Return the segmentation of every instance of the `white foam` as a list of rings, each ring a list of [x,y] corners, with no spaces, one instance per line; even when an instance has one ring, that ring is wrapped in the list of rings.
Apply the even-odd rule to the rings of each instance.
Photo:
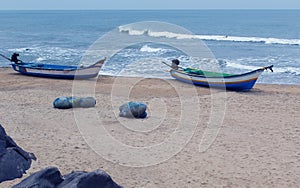
[[[140,50],[141,52],[156,53],[164,53],[172,51],[171,49],[162,48],[156,47],[152,47],[148,45],[143,45],[145,46],[142,46]]]
[[[45,61],[47,59],[40,57],[39,57],[35,60],[38,62]]]
[[[300,68],[290,66],[284,67],[280,67],[275,65],[273,69],[274,70],[274,74],[281,73],[286,73],[294,75],[300,75]],[[261,66],[244,65],[243,65],[239,63],[230,61],[226,61],[226,66],[229,67],[244,70],[253,70],[261,68]]]
[[[202,35],[182,34],[170,32],[161,32],[163,31],[157,32],[149,30],[135,30],[128,27],[124,27],[120,26],[119,29],[120,32],[124,32],[129,34],[130,35],[147,35],[153,37],[164,37],[168,38],[185,39],[198,39],[205,40],[222,41],[243,42],[252,42],[259,43],[272,44],[293,45],[300,45],[300,39],[291,39],[271,38],[257,37],[251,36],[247,37],[241,36],[234,36],[214,35]]]
[[[146,33],[148,31],[146,30],[136,30],[128,28],[125,26],[119,26],[119,31],[122,32],[128,33],[130,35],[142,35]]]
[[[261,68],[261,65],[259,68],[259,66],[243,65],[239,63],[230,61],[226,61],[226,66],[228,67],[235,68],[243,70],[253,70]]]
[[[275,68],[274,72],[277,73],[287,73],[299,76],[300,74],[300,68],[292,67],[278,67],[276,68],[275,66],[274,70]]]

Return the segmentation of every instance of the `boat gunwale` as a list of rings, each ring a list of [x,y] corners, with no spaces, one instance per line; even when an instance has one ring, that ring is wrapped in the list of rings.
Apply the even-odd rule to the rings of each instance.
[[[49,64],[31,63],[16,63],[10,65],[15,66],[16,66],[24,68],[39,70],[56,71],[74,71],[88,69],[95,67],[100,67],[101,69],[101,67],[104,63],[106,59],[105,57],[104,59],[102,59],[93,64],[86,67],[82,67],[69,65]],[[51,68],[51,66],[56,67],[62,67],[60,68]],[[49,67],[40,67],[44,65],[46,65]],[[27,65],[38,65],[36,66],[29,66]],[[99,63],[99,66],[98,65]],[[41,66],[38,66],[39,65]]]
[[[246,80],[234,81],[228,81],[224,80],[224,82],[210,81],[201,80],[197,80],[192,78],[188,79],[180,76],[178,75],[175,76],[175,75],[171,73],[171,76],[177,79],[179,79],[193,82],[194,83],[202,83],[219,84],[234,84],[245,83],[253,81],[258,79],[258,76],[256,77],[251,78]],[[222,77],[213,77],[216,78],[224,78]],[[204,77],[202,78],[206,78],[208,77]]]

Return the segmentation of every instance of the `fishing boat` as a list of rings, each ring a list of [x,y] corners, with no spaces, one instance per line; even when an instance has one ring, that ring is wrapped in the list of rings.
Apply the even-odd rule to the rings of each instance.
[[[85,79],[92,78],[97,76],[105,60],[101,60],[90,66],[86,67],[81,67],[66,65],[45,64],[35,63],[17,63],[11,64],[13,69],[14,70],[24,75],[52,78],[69,79]]]
[[[87,67],[74,66],[68,65],[43,64],[37,63],[23,63],[25,62],[11,64],[13,69],[14,70],[24,75],[52,78],[67,79],[87,79],[96,77],[105,61],[105,59],[102,59],[94,64]]]
[[[261,73],[268,69],[272,70],[273,65],[267,66],[245,73],[241,74],[231,74],[215,72],[201,70],[197,69],[189,68],[184,68],[174,69],[174,67],[169,71],[172,77],[180,81],[200,86],[208,87],[225,88],[229,90],[240,91],[247,91],[252,89]],[[167,65],[171,67],[173,66]]]
[[[15,63],[11,64],[13,69],[14,70],[24,75],[52,78],[69,79],[86,79],[93,78],[97,76],[100,70],[106,59],[106,58],[103,59],[96,62],[96,63],[86,67],[81,66],[63,65],[50,64],[32,63],[23,62],[23,61],[18,59],[19,54],[18,53],[14,53],[11,57],[12,58],[9,58],[2,54],[0,54],[0,56],[11,62]]]

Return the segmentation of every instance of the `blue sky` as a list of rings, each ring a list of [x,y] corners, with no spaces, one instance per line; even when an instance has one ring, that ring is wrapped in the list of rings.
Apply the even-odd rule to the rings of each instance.
[[[69,9],[126,9],[300,9],[300,0],[1,0],[0,10],[31,10],[36,9],[40,10],[55,9],[55,10],[60,9],[68,10]]]

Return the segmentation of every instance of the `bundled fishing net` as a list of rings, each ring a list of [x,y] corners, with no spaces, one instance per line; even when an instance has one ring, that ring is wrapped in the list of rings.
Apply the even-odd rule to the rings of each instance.
[[[77,108],[82,107],[80,108],[85,108],[94,107],[96,104],[96,100],[92,97],[78,97],[72,96],[74,97],[60,97],[55,99],[53,103],[53,106],[56,108],[62,109]]]
[[[124,104],[119,107],[120,112],[119,115],[121,117],[138,118],[145,118],[147,117],[147,113],[146,111],[147,107],[146,104],[139,102],[129,102]]]

